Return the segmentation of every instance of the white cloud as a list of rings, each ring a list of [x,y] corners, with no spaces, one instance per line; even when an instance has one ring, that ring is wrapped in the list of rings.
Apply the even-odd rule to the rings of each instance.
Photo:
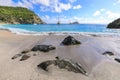
[[[0,0],[0,5],[5,6],[13,6],[14,2],[11,0]]]
[[[105,11],[104,7],[103,9],[100,9],[101,12]]]
[[[111,19],[119,18],[120,17],[120,13],[109,11],[111,10],[99,9],[101,10],[97,10],[94,14],[93,12],[93,16],[98,17],[103,17],[106,18],[104,17]]]
[[[116,1],[119,3],[120,3],[120,0]]]
[[[97,17],[95,16],[100,16],[105,10],[106,9],[101,9],[96,11],[93,13],[93,17],[94,16]]]
[[[120,4],[120,0],[118,0],[114,3],[112,4],[114,5],[116,5]]]
[[[60,6],[59,7],[64,10],[69,10],[71,8],[71,4],[68,3],[68,4],[59,3]]]
[[[45,20],[49,19],[51,18],[47,15],[40,17]]]
[[[116,13],[111,11],[106,11],[106,13],[104,14],[106,14],[108,18],[112,19],[119,18],[120,17],[120,13]]]
[[[73,3],[77,1],[78,0],[68,0],[72,3]]]
[[[102,13],[100,11],[96,11],[93,15],[94,16],[98,16]]]
[[[73,20],[78,21],[82,20],[81,19],[80,17],[75,16],[74,15]]]
[[[14,3],[16,7],[17,6],[29,8],[33,8],[33,7],[32,3],[27,0],[24,0],[20,1],[18,3]]]
[[[66,10],[73,9],[77,9],[81,8],[81,5],[73,6],[72,5],[73,3],[77,1],[78,0],[69,0],[68,3],[63,3],[59,1],[61,0],[20,0],[17,2],[12,1],[14,0],[0,0],[0,5],[9,6],[16,6],[25,7],[31,9],[35,8],[34,7],[34,5],[38,5],[40,8],[40,10],[44,12],[47,11],[55,12],[60,13],[65,10],[68,11]]]
[[[46,11],[56,12],[60,13],[64,10],[68,10],[72,8],[72,4],[70,3],[62,3],[58,0],[32,0],[31,2],[34,4],[42,4],[40,7],[41,11],[45,12]],[[74,1],[75,1],[76,0],[74,0]]]
[[[103,9],[102,9],[95,11],[93,14],[93,16],[96,18],[92,21],[96,20],[98,22],[103,22],[103,21],[108,23],[120,17],[120,13],[114,12],[109,10]],[[98,19],[100,20],[97,20]]]
[[[0,0],[0,5],[5,6],[14,6],[15,7],[16,6],[29,8],[33,8],[33,7],[32,3],[27,0],[23,0],[16,2],[18,3],[13,2],[13,0]]]
[[[50,0],[32,0],[30,1],[34,4],[41,4],[45,6],[50,6]]]
[[[81,5],[76,5],[78,6],[73,6],[73,9],[78,9],[82,8]]]
[[[61,10],[67,10],[71,9],[72,5],[71,7],[71,4],[67,3],[69,4],[58,3],[57,7],[56,5],[55,8],[55,12],[59,12],[59,13],[63,11]],[[58,5],[59,5],[59,6],[58,7]]]

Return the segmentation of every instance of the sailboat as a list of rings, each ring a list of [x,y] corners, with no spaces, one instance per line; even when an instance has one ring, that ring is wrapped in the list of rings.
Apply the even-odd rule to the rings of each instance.
[[[60,24],[59,20],[57,24],[59,25]]]
[[[60,24],[59,17],[58,15],[58,20],[57,24],[59,25]]]

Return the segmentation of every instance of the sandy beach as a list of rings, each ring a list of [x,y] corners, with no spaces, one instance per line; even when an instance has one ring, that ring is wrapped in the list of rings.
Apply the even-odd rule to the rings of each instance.
[[[71,46],[61,46],[60,44],[63,40],[63,39],[69,35],[70,34],[61,35],[57,35],[53,34],[45,35],[34,36],[30,35],[17,35],[5,30],[0,30],[0,80],[119,80],[120,78],[119,73],[120,75],[120,63],[119,63],[113,59],[118,58],[120,58],[120,38],[109,37],[105,37],[89,35],[83,35],[81,34],[71,35],[75,38],[81,42],[83,44]],[[37,65],[44,61],[49,60],[54,60],[56,56],[59,56],[60,59],[70,59],[75,62],[79,63],[87,72],[87,76],[83,75],[83,74],[71,72],[64,69],[60,69],[57,67],[52,65],[48,67],[49,71],[49,72],[43,71],[45,70],[39,69],[38,70]],[[19,61],[21,57],[18,58],[13,60],[11,58],[15,55],[22,52],[23,50],[27,50],[30,49],[36,45],[40,45],[41,44],[53,45],[57,48],[56,49],[46,53],[40,52],[30,52],[26,54],[30,56],[30,58],[24,61]],[[104,51],[105,52],[108,51],[115,53],[114,54],[113,56],[106,55],[103,55]],[[35,54],[37,56],[32,56]]]

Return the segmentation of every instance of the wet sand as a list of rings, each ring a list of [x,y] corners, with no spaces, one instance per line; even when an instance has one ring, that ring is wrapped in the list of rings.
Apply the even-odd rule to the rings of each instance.
[[[76,39],[82,42],[82,44],[80,45],[68,46],[64,46],[60,45],[60,44],[64,38],[68,36],[70,34],[62,35],[53,35],[55,34],[47,35],[34,36],[26,35],[17,35],[5,30],[0,30],[0,80],[119,80],[120,78],[119,74],[120,72],[120,63],[116,62],[114,59],[115,58],[119,58],[120,56],[120,48],[119,43],[120,45],[120,40],[119,38],[105,37],[97,37],[85,35],[82,35],[78,34],[72,36],[76,38]],[[69,59],[80,64],[87,72],[89,74],[86,76],[79,73],[70,72],[66,70],[62,69],[60,69],[57,67],[53,66],[53,65],[48,67],[49,71],[50,72],[46,72],[41,69],[38,69],[37,66],[40,63],[47,60],[54,60],[56,56],[59,56],[61,60],[62,59]],[[47,53],[39,52],[30,52],[26,54],[30,56],[30,58],[24,61],[20,61],[19,62],[20,58],[13,60],[10,58],[12,57],[16,54],[20,53],[21,51],[30,49],[34,46],[39,44],[43,44],[52,45],[56,46],[56,50],[51,51]],[[102,55],[105,51],[110,51],[114,53],[115,54],[114,56],[110,56]],[[36,54],[36,56],[32,56],[35,54]]]

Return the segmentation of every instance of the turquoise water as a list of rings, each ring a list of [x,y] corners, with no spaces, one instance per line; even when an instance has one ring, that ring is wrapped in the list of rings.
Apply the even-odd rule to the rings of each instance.
[[[120,31],[118,30],[107,29],[106,26],[108,25],[94,24],[63,24],[59,25],[55,24],[47,24],[41,25],[43,24],[39,25],[29,25],[21,24],[23,25],[19,24],[21,25],[1,25],[0,28],[5,29],[7,29],[14,32],[22,32],[26,33],[24,32],[28,33],[26,32],[32,33],[47,32],[80,32],[95,33],[119,33]]]

